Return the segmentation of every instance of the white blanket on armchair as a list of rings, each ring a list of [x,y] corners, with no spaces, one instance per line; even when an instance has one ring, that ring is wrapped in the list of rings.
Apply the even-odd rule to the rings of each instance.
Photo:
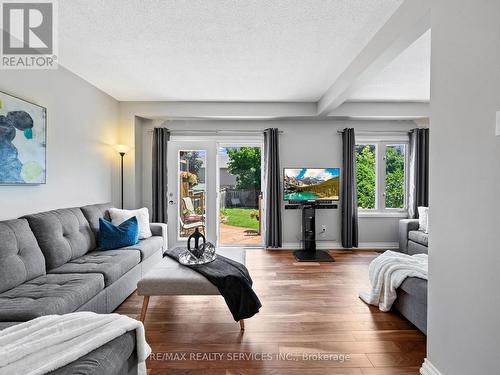
[[[378,306],[381,311],[385,312],[390,310],[397,296],[396,290],[403,282],[408,277],[417,277],[427,280],[428,266],[428,256],[425,254],[409,255],[388,250],[373,260],[369,266],[369,278],[372,288],[370,292],[360,292],[359,297],[365,302],[372,305]]]
[[[114,339],[129,331],[135,330],[138,365],[138,374],[146,374],[145,361],[151,350],[145,339],[144,327],[141,322],[123,315],[115,314],[97,314],[90,312],[78,312],[62,315],[53,315],[45,316],[4,329],[0,333],[0,375],[10,375],[14,374],[33,375],[44,374],[69,364]]]

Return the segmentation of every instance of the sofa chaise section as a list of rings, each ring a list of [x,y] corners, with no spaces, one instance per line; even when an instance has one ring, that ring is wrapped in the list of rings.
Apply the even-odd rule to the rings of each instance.
[[[408,277],[401,285],[397,292],[397,298],[393,305],[393,309],[398,311],[421,331],[427,333],[427,289],[428,281],[426,280],[414,277]],[[419,230],[419,223],[418,219],[406,219],[399,222],[399,251],[403,253],[411,255],[428,253],[428,234]]]
[[[100,274],[48,274],[26,282],[10,290],[0,294],[0,321],[4,322],[15,321],[27,321],[42,316],[54,314],[63,314],[73,312],[104,290],[104,277]]]
[[[137,375],[136,335],[135,337],[135,331],[129,331],[73,362],[63,367],[49,373],[46,375],[67,375],[71,374],[92,375]]]
[[[397,290],[397,298],[392,307],[399,312],[422,332],[426,335],[427,329],[427,280],[414,277],[407,278]]]
[[[97,251],[99,217],[109,219],[109,203],[75,208],[61,209],[26,216],[20,219],[0,222],[0,329],[49,314],[63,314],[78,311],[90,311],[98,313],[111,313],[134,291],[141,276],[159,262],[167,245],[166,239],[167,229],[165,224],[150,224],[153,237],[141,241],[136,245],[116,250]],[[51,374],[56,375],[79,373],[88,375],[113,374],[137,374],[137,361],[135,347],[135,332],[128,332]]]

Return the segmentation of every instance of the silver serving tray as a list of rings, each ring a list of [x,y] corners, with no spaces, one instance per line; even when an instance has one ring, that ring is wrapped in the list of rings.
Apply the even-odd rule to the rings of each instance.
[[[190,251],[186,249],[179,257],[179,262],[184,265],[200,265],[209,263],[215,260],[217,256],[218,255],[214,252],[206,251],[198,258],[193,255]]]

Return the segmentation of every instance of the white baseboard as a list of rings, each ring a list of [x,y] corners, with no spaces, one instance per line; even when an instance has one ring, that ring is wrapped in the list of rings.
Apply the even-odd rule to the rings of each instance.
[[[420,374],[425,375],[444,375],[439,371],[438,371],[436,367],[426,358],[425,358],[421,368],[420,370]]]
[[[361,250],[366,249],[379,249],[383,250],[398,249],[400,244],[397,242],[360,242],[357,249]],[[334,241],[318,241],[316,244],[318,249],[329,250],[344,250],[340,242]],[[289,249],[294,250],[303,248],[300,242],[295,243],[283,243],[281,249],[287,250]]]

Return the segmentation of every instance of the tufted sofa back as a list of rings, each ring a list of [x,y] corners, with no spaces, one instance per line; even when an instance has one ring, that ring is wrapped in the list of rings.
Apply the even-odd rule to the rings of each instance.
[[[99,228],[99,219],[103,218],[111,222],[111,219],[109,213],[109,209],[113,207],[111,203],[103,203],[101,204],[97,204],[89,205],[81,207],[82,212],[89,223],[91,228],[95,235],[96,239],[98,234]]]
[[[26,219],[18,219],[0,222],[0,293],[15,287],[46,273],[44,257],[35,237],[30,228]]]
[[[45,257],[46,267],[49,270],[58,267],[95,249],[96,243],[94,235],[80,208],[67,208],[24,216],[28,221],[31,228]]]

